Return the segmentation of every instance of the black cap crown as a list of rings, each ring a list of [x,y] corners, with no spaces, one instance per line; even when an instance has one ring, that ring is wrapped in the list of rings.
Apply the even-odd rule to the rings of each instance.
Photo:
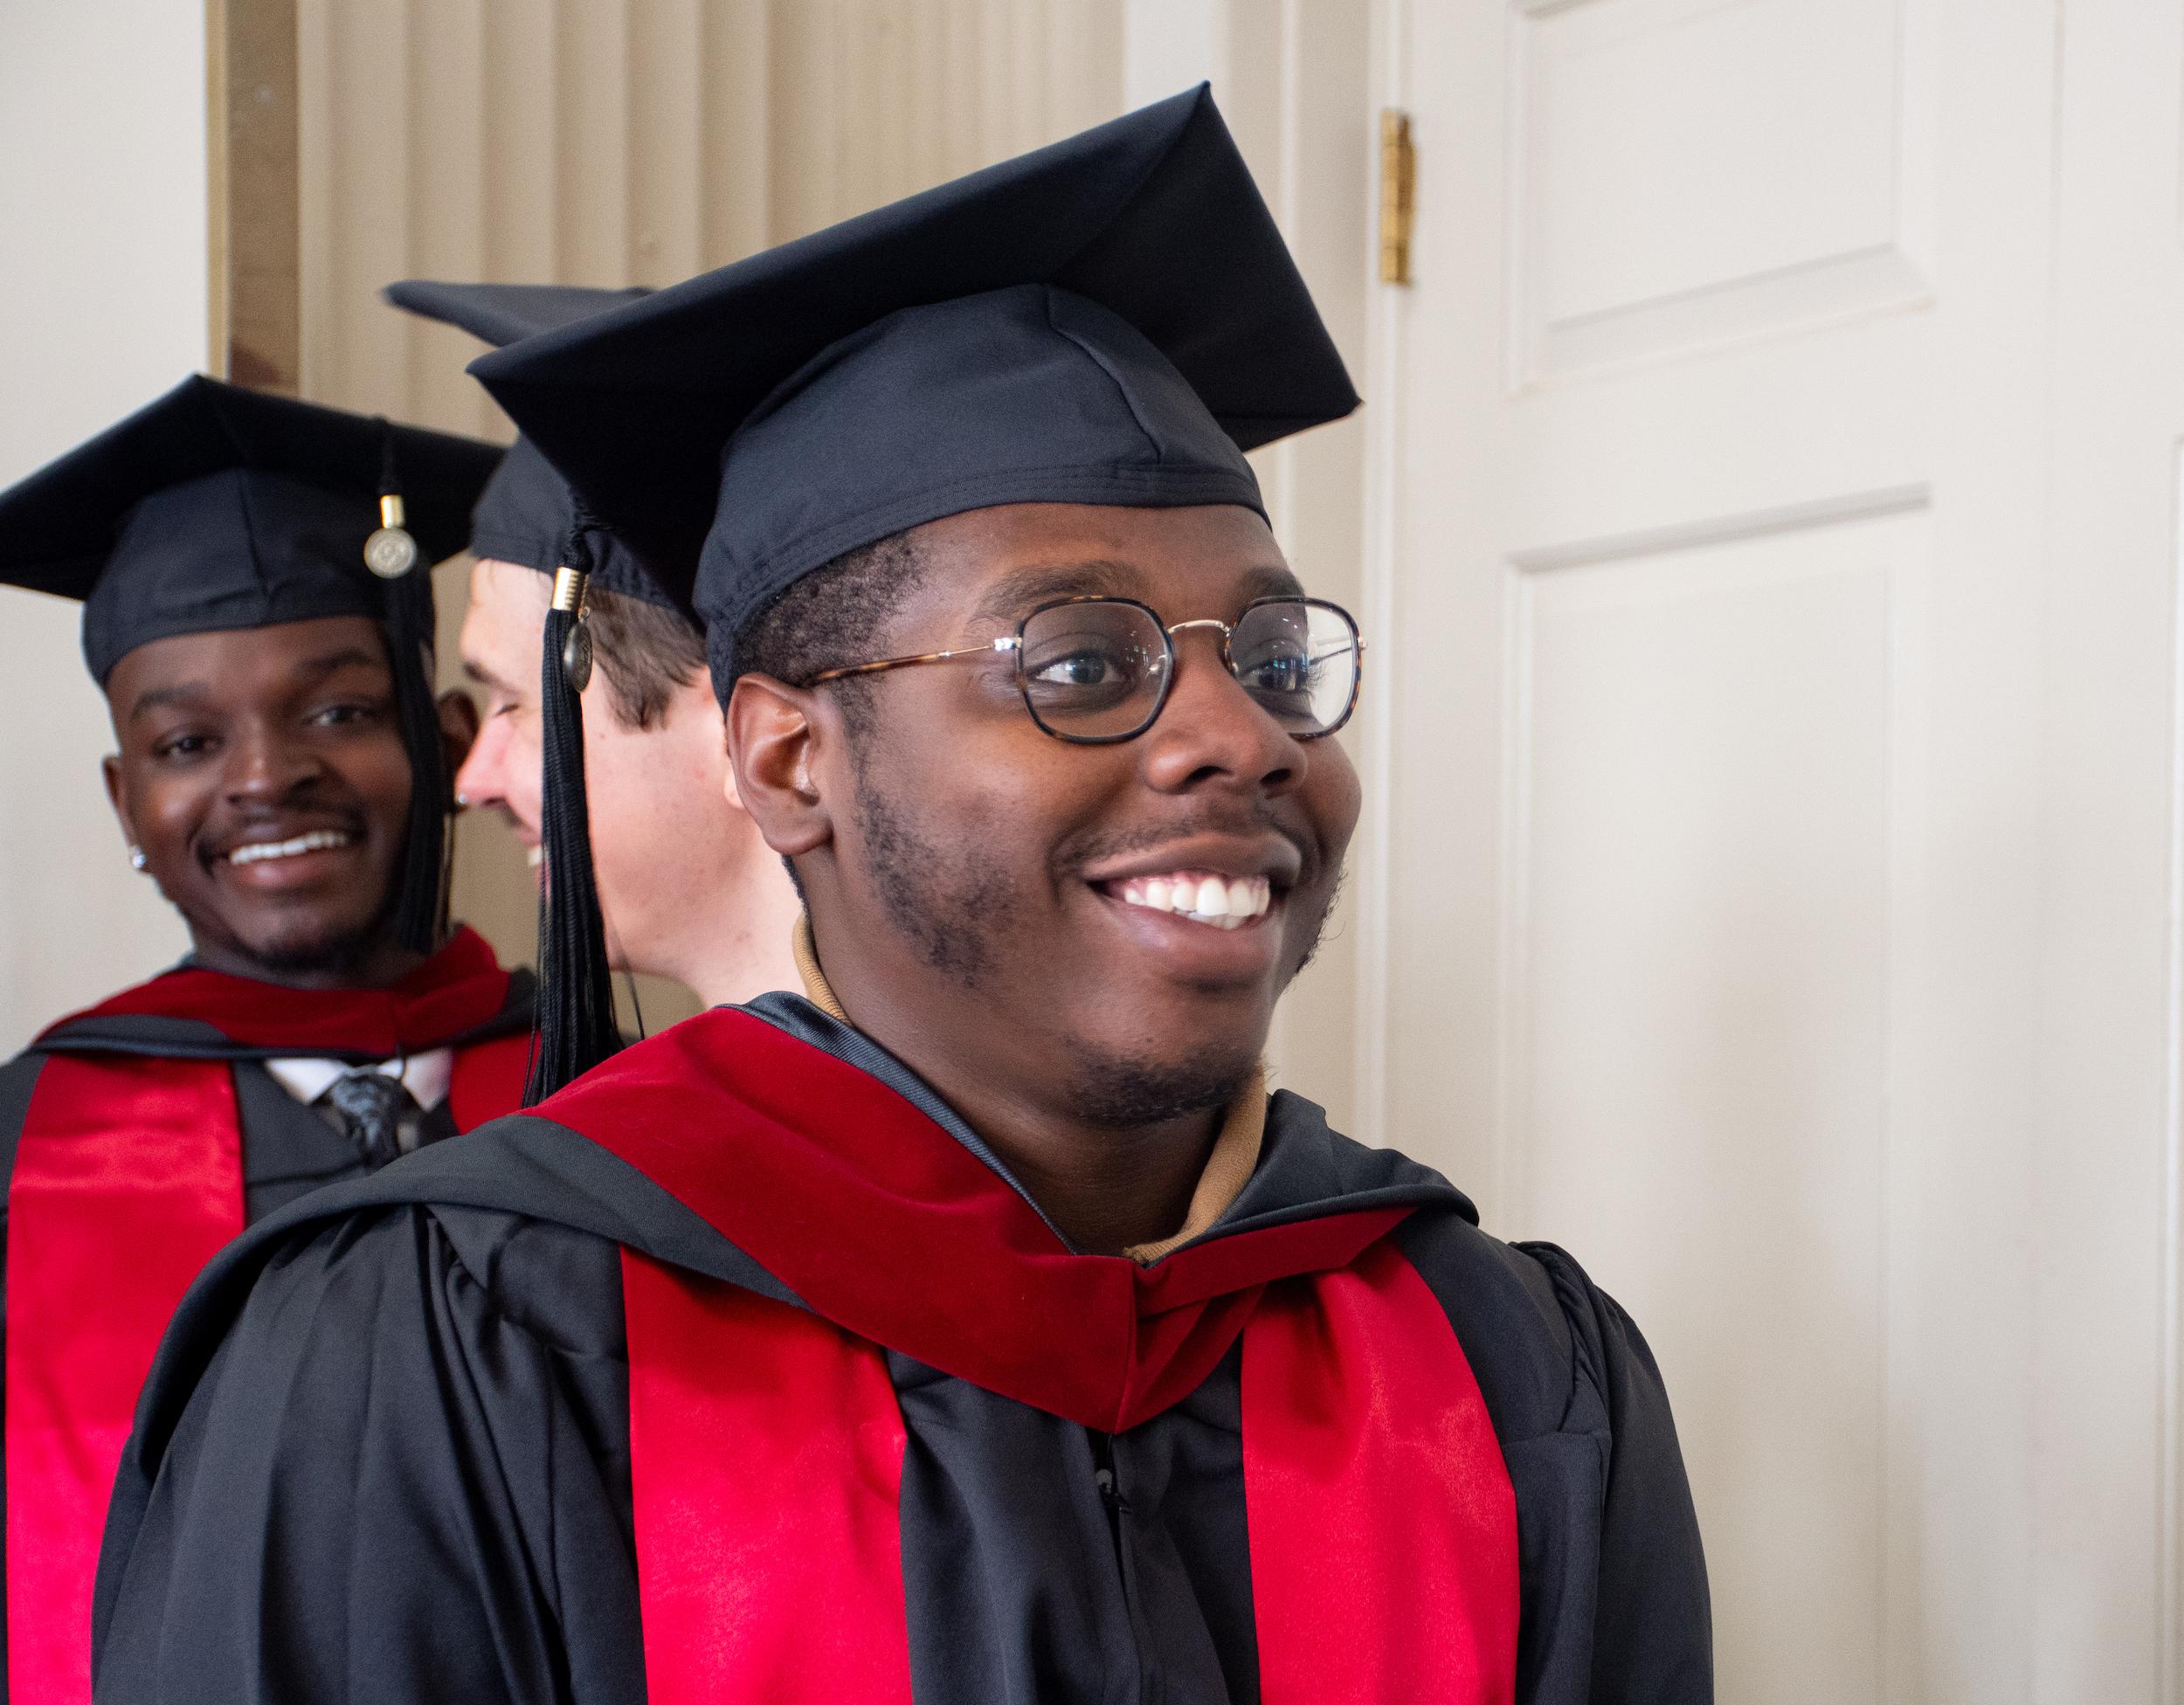
[[[123,653],[153,639],[191,632],[249,628],[331,615],[384,616],[387,585],[365,566],[363,544],[381,523],[378,500],[390,468],[406,511],[405,523],[428,563],[464,549],[470,507],[502,456],[497,446],[237,387],[197,376],[0,494],[0,582],[84,601],[86,663],[101,685]]]

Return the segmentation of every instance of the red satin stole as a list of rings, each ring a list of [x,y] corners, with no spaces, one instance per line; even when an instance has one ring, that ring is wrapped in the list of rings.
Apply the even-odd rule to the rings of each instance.
[[[91,1599],[107,1506],[141,1387],[170,1316],[197,1273],[245,1226],[241,1136],[231,1068],[227,1060],[53,1053],[41,1067],[18,1144],[8,1195],[4,1426],[8,1697],[44,1705],[89,1702]],[[507,981],[482,942],[467,931],[397,991],[297,993],[200,971],[175,972],[95,1009],[99,1013],[156,1011],[214,1020],[240,1045],[343,1051],[418,1052],[492,1020],[506,998]],[[450,1087],[450,1114],[462,1130],[520,1104],[529,1039],[518,1034],[460,1050]],[[361,1018],[344,1036],[330,1022],[346,1004]],[[221,985],[236,985],[229,1011],[219,1008]],[[165,987],[178,997],[171,1005],[154,998]]]
[[[1398,1249],[1382,1240],[1344,1269],[1275,1285],[1243,1333],[1241,1401],[1248,1526],[1263,1700],[1268,1705],[1403,1701],[1505,1705],[1513,1699],[1520,1596],[1515,1498],[1497,1439],[1472,1370],[1437,1298]]]
[[[197,1271],[244,1226],[239,1129],[231,1070],[226,1061],[55,1055],[44,1063],[33,1094],[9,1191],[4,1410],[9,1698],[19,1701],[89,1701],[91,1597],[107,1503],[141,1386],[169,1318]]]
[[[648,1697],[657,1705],[812,1705],[852,1698],[868,1705],[910,1705],[911,1690],[898,1512],[905,1432],[881,1349],[813,1315],[625,1251],[623,1268],[629,1350],[632,1487]],[[1476,1381],[1438,1301],[1399,1252],[1382,1239],[1340,1269],[1281,1280],[1268,1287],[1242,1329],[1242,1454],[1262,1698],[1268,1705],[1505,1704],[1512,1699],[1519,1610],[1514,1494]]]
[[[830,1322],[978,1386],[1102,1431],[1124,1432],[1195,1391],[1234,1343],[1268,1282],[1344,1266],[1405,1217],[1402,1206],[1329,1214],[1196,1243],[1144,1269],[1125,1259],[1072,1255],[1025,1200],[958,1142],[879,1080],[751,1015],[715,1008],[626,1051],[536,1109],[616,1154],[681,1201]]]
[[[810,1313],[624,1251],[622,1267],[630,1363],[631,1463],[647,1699],[653,1705],[910,1705],[898,1507],[905,1432],[881,1350]]]

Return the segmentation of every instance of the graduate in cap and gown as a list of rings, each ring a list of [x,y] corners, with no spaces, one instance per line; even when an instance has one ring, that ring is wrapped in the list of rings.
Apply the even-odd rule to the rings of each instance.
[[[178,967],[52,1025],[0,1073],[0,1183],[4,1184],[5,1695],[19,1702],[88,1701],[92,1586],[110,1488],[142,1379],[169,1316],[200,1267],[247,1225],[324,1183],[353,1177],[519,1106],[531,1022],[528,978],[502,970],[480,937],[446,925],[447,779],[471,724],[432,696],[430,560],[460,548],[468,509],[500,458],[497,448],[195,378],[0,496],[0,581],[83,601],[84,655],[108,700],[119,750],[105,773],[132,863],[184,916],[193,951]]]
[[[1492,1239],[1459,1190],[1400,1150],[1342,1136],[1303,1094],[1268,1092],[1260,1062],[1275,999],[1313,949],[1361,801],[1337,740],[1360,678],[1358,630],[1285,563],[1243,451],[1351,411],[1351,383],[1209,95],[1203,90],[480,360],[474,369],[601,518],[653,563],[688,560],[743,800],[808,901],[805,990],[708,1012],[625,1050],[528,1114],[321,1198],[255,1232],[202,1279],[164,1343],[117,1487],[97,1606],[100,1700],[731,1702],[1700,1702],[1711,1693],[1706,1576],[1666,1393],[1638,1329],[1565,1253]]]
[[[590,569],[584,598],[593,673],[569,712],[582,727],[566,787],[584,783],[591,804],[584,825],[605,944],[565,970],[570,979],[604,978],[602,967],[665,977],[685,984],[711,1006],[798,984],[790,943],[799,906],[786,872],[739,802],[728,763],[722,714],[707,670],[703,635],[620,542],[581,510],[569,486],[528,440],[519,437],[480,500],[473,517],[469,600],[460,641],[464,671],[484,696],[482,728],[455,781],[469,807],[500,811],[545,872],[544,724],[558,709],[561,659],[541,654],[555,580],[580,550]],[[413,313],[453,324],[501,347],[644,295],[640,290],[404,280],[388,286],[387,300]],[[610,1033],[567,1065],[570,1076],[613,1049]],[[606,1016],[603,995],[585,1003]]]

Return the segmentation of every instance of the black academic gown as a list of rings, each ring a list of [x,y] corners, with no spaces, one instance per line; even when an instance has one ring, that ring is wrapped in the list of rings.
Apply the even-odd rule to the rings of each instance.
[[[618,1245],[772,1296],[788,1294],[742,1251],[653,1181],[566,1126],[522,1115],[314,1198],[253,1232],[209,1271],[176,1320],[148,1386],[109,1522],[96,1602],[97,1698],[106,1705],[457,1700],[625,1705],[646,1694],[633,1543],[625,1346]],[[1260,1697],[1239,1431],[1239,1358],[1234,1349],[1185,1400],[1123,1433],[1102,1435],[888,1352],[907,1439],[900,1498],[912,1683],[921,1705],[1155,1700],[1203,1705]],[[1478,1380],[1516,1494],[1521,1594],[1517,1698],[1538,1705],[1711,1700],[1709,1599],[1697,1526],[1662,1381],[1637,1329],[1559,1249],[1505,1245],[1480,1232],[1469,1202],[1423,1166],[1333,1134],[1317,1107],[1285,1092],[1273,1096],[1260,1166],[1208,1238],[1366,1202],[1412,1207],[1394,1238],[1443,1307]],[[799,997],[774,994],[748,1010],[880,1078],[988,1161],[978,1138],[906,1068]]]

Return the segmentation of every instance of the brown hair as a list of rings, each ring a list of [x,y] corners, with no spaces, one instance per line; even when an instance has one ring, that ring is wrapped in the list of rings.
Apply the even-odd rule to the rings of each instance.
[[[597,659],[605,673],[610,703],[616,717],[624,726],[644,731],[663,719],[674,694],[695,681],[706,666],[705,644],[698,629],[675,610],[632,597],[600,590],[595,586],[590,594],[590,620]]]

